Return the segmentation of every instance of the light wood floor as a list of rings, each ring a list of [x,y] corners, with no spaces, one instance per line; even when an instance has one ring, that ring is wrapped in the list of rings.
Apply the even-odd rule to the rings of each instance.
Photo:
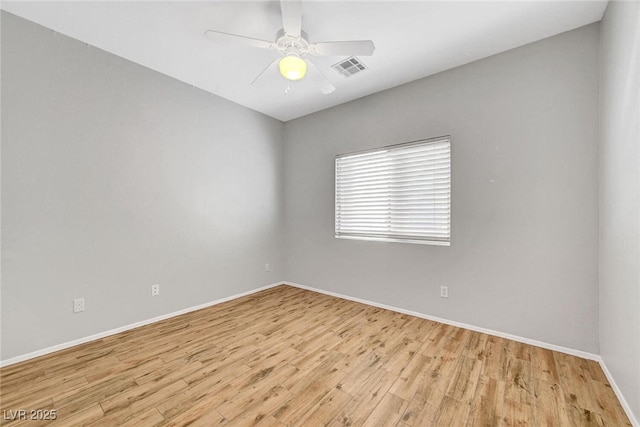
[[[5,419],[9,410],[56,409],[57,421],[3,421],[3,425],[71,426],[86,425],[125,426],[185,425],[336,426],[591,426],[624,426],[630,424],[598,364],[588,360],[291,287],[283,286],[1,369],[1,407]]]

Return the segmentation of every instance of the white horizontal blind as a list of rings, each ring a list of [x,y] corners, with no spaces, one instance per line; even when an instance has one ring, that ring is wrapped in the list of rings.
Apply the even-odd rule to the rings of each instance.
[[[403,144],[359,153],[336,156],[336,176],[335,237],[370,240],[397,241],[448,245],[450,241],[450,201],[451,193],[450,136]]]

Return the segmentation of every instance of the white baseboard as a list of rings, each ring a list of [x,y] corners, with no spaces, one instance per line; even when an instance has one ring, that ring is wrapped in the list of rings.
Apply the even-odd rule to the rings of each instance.
[[[219,304],[278,286],[282,285],[284,282],[278,282],[269,285],[202,304],[173,312],[120,327],[81,338],[53,346],[25,354],[0,361],[0,367],[4,367],[51,353],[99,339],[153,323],[170,318]]]
[[[600,358],[599,362],[602,369],[606,377],[615,393],[632,425],[632,426],[636,427],[640,427],[640,423],[633,413],[630,406],[624,397],[622,393],[609,370],[608,369],[604,361]]]
[[[370,301],[342,294],[311,287],[291,282],[282,282],[285,284],[291,286],[316,292],[356,302],[405,314],[429,320],[482,333],[532,345],[551,350],[560,352],[595,361],[600,361],[599,355],[582,351],[543,342],[506,333],[459,322],[441,318],[417,312]]]

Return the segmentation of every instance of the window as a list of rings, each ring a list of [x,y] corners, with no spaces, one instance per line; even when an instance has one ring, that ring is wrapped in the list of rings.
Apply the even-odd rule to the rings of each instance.
[[[336,172],[335,191],[335,234],[338,238],[449,245],[450,241],[450,201],[451,185],[450,136],[428,139],[355,153],[336,156],[335,162]]]

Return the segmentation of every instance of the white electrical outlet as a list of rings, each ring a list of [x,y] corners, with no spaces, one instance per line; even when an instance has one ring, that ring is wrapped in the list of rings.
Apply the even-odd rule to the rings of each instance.
[[[77,313],[85,311],[85,300],[84,298],[80,298],[78,299],[74,299],[73,302],[73,313]]]
[[[443,298],[448,298],[448,286],[441,286],[440,289],[440,296]]]
[[[269,263],[265,263],[264,267],[264,271],[267,272],[271,271],[270,270],[270,265]]]
[[[154,296],[159,296],[160,292],[160,285],[158,284],[153,284],[151,288],[151,295]]]

